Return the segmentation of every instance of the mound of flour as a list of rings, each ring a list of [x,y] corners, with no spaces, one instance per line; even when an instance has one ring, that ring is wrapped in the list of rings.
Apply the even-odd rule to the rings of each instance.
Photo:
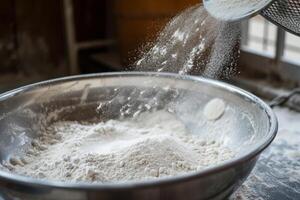
[[[114,182],[149,179],[168,176],[172,176],[203,169],[208,166],[217,164],[234,156],[233,152],[214,141],[203,141],[199,136],[188,134],[184,125],[173,115],[165,111],[157,111],[152,113],[142,114],[138,118],[120,121],[116,120],[111,120],[95,124],[90,124],[86,125],[75,122],[62,122],[54,124],[48,128],[46,132],[42,133],[37,140],[32,141],[32,148],[30,148],[25,156],[21,158],[13,157],[5,166],[16,173],[37,178],[63,181]]]

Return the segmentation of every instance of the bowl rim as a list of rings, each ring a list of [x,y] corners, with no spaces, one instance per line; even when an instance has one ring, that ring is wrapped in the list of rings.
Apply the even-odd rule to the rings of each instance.
[[[240,88],[224,82],[196,76],[185,75],[181,75],[173,73],[151,72],[111,72],[109,73],[98,73],[81,75],[69,76],[44,81],[31,84],[0,94],[0,103],[12,97],[37,88],[70,81],[78,81],[87,79],[121,77],[137,77],[135,76],[151,77],[156,76],[166,78],[170,78],[191,81],[213,85],[214,87],[227,90],[237,95],[244,97],[254,103],[265,112],[269,120],[269,130],[267,135],[257,148],[246,154],[242,155],[205,169],[196,172],[192,172],[180,175],[173,176],[150,180],[144,180],[110,183],[98,183],[76,182],[66,182],[49,180],[45,180],[14,174],[0,169],[0,181],[5,181],[33,187],[46,188],[72,189],[85,190],[116,190],[133,189],[172,184],[185,181],[189,181],[214,174],[219,172],[224,171],[256,158],[263,150],[269,146],[276,136],[278,128],[278,121],[272,109],[262,100],[256,96]]]

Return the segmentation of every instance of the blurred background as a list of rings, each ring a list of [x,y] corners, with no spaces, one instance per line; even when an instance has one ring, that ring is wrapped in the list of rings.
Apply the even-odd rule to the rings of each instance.
[[[189,6],[197,4],[198,0],[113,0],[45,0],[41,1],[35,0],[1,0],[0,9],[0,92],[6,91],[21,85],[52,78],[77,74],[114,71],[122,71],[135,60],[140,47],[148,42],[153,41],[158,33],[170,18]],[[293,87],[299,83],[300,75],[300,39],[280,29],[258,16],[248,21],[243,22],[242,51],[238,69],[240,73],[238,77],[245,81],[249,79],[275,80],[280,83],[288,83]]]

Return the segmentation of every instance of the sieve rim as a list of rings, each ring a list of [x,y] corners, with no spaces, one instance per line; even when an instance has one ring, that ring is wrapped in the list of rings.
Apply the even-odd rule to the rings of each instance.
[[[261,13],[261,11],[262,11],[271,5],[272,5],[273,2],[277,0],[266,0],[266,2],[263,6],[258,9],[253,10],[239,17],[232,18],[228,18],[224,19],[218,17],[208,9],[207,10],[207,5],[210,0],[204,0],[203,3],[203,4],[205,8],[211,16],[217,19],[222,21],[233,22],[249,19]]]

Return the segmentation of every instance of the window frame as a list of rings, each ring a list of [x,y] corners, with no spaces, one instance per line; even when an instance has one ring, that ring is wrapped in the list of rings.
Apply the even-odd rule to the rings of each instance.
[[[240,66],[244,67],[247,69],[256,71],[261,72],[265,74],[275,74],[283,80],[295,82],[300,84],[300,64],[288,59],[284,57],[285,44],[286,36],[286,31],[279,27],[276,28],[275,54],[276,55],[271,55],[270,53],[262,52],[248,48],[245,45],[247,44],[249,37],[249,21],[247,20],[242,23],[242,39],[241,43],[242,45],[241,50],[240,61]],[[263,40],[264,40],[266,32],[264,29],[264,33]]]

